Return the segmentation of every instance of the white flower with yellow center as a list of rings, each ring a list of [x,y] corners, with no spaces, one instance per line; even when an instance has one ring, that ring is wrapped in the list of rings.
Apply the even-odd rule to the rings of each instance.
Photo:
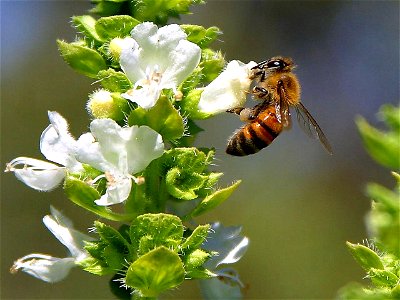
[[[195,44],[186,40],[186,35],[179,25],[173,24],[159,28],[154,24],[150,22],[144,22],[134,27],[131,33],[132,39],[124,39],[124,44],[120,56],[120,64],[122,69],[135,87],[121,96],[136,103],[143,108],[148,109],[154,106],[159,97],[162,89],[171,89],[176,92],[177,86],[185,80],[193,71],[200,62],[201,53],[201,49]]]
[[[140,178],[137,178],[133,175],[142,171],[149,165],[151,161],[159,157],[163,154],[164,146],[161,135],[149,127],[143,126],[120,127],[114,120],[108,119],[96,119],[90,123],[90,133],[83,134],[78,140],[78,145],[76,155],[81,162],[86,163],[99,170],[105,173],[92,181],[94,182],[101,178],[106,178],[107,182],[107,189],[105,194],[99,199],[94,202],[99,205],[105,206],[120,203],[127,199],[131,190],[132,180],[136,183],[140,183]]]

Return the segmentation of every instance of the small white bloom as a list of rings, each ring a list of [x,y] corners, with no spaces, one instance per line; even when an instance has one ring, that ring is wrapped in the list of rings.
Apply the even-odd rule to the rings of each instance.
[[[131,101],[136,103],[143,108],[148,109],[154,106],[160,95],[162,89],[173,89],[175,93],[177,86],[185,80],[193,71],[200,61],[201,54],[201,50],[197,45],[186,40],[187,35],[184,32],[176,23],[159,28],[154,24],[150,22],[144,22],[134,27],[131,33],[133,39],[126,42],[122,49],[120,57],[120,64],[127,77],[134,83],[134,88],[121,96]]]
[[[240,235],[241,231],[241,226],[237,226],[225,227],[218,222],[212,224],[212,230],[207,239],[201,247],[209,251],[213,251],[218,252],[218,255],[213,257],[207,261],[205,267],[208,269],[212,270],[216,269],[219,265],[224,264],[231,264],[237,262],[244,254],[249,244],[249,239],[246,237]]]
[[[251,69],[257,64],[253,61],[246,64],[236,60],[229,62],[225,70],[205,88],[201,95],[198,107],[201,112],[212,115],[226,111],[226,110],[241,106],[246,102],[246,93],[249,89],[252,81],[249,77]]]
[[[205,263],[204,267],[214,273],[216,277],[207,280],[201,281],[201,289],[205,299],[234,299],[241,298],[241,288],[243,285],[239,278],[238,273],[231,268],[217,269],[217,267],[223,264],[231,264],[237,262],[245,253],[249,244],[248,238],[240,235],[241,230],[240,226],[225,227],[218,222],[212,224],[211,230],[206,241],[202,244],[202,248],[209,251],[218,253],[218,255],[212,257]]]
[[[161,135],[152,129],[146,126],[142,126],[120,127],[114,120],[108,119],[97,119],[92,121],[90,127],[91,133],[83,134],[78,140],[77,156],[80,161],[89,164],[95,168],[106,173],[100,177],[106,177],[108,183],[106,192],[100,199],[95,201],[97,205],[110,205],[120,203],[126,200],[131,190],[132,180],[138,183],[138,179],[131,175],[144,170],[151,161],[159,157],[163,154],[164,146]]]
[[[11,268],[11,272],[14,273],[21,270],[37,278],[47,282],[57,282],[65,278],[68,274],[71,268],[75,266],[77,262],[86,258],[87,254],[83,249],[84,241],[90,241],[94,239],[72,228],[72,224],[70,220],[64,216],[57,210],[51,206],[51,215],[44,216],[43,221],[46,226],[61,243],[68,248],[70,255],[65,258],[59,258],[43,254],[35,253],[27,255],[17,260]]]
[[[82,165],[76,159],[74,155],[76,145],[76,141],[70,134],[68,128],[68,124],[62,116],[56,112],[48,112],[50,124],[42,133],[40,139],[40,149],[43,155],[49,160],[60,165],[26,157],[19,157],[14,159],[8,163],[5,171],[13,171],[17,178],[32,188],[43,191],[48,191],[54,188],[60,184],[64,178],[66,173],[66,168],[74,172],[82,170]]]

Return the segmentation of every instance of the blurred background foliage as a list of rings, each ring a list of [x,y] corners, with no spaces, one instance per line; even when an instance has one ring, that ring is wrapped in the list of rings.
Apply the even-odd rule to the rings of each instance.
[[[293,129],[283,133],[270,146],[254,156],[240,158],[227,156],[224,152],[227,137],[240,125],[239,119],[228,113],[198,124],[205,129],[195,144],[199,146],[216,147],[216,163],[225,174],[223,180],[227,184],[236,179],[243,179],[242,184],[229,200],[213,213],[198,219],[199,224],[218,219],[226,225],[242,224],[244,233],[251,241],[249,251],[236,266],[246,287],[245,299],[305,298],[333,298],[341,286],[351,281],[361,281],[365,273],[353,260],[345,245],[345,240],[360,241],[366,237],[364,218],[370,207],[370,200],[364,195],[365,183],[370,180],[391,188],[395,183],[389,172],[372,161],[363,148],[354,120],[359,114],[379,128],[375,115],[382,103],[397,104],[399,99],[399,1],[210,1],[205,5],[192,7],[193,15],[184,16],[179,22],[219,27],[224,33],[212,47],[226,53],[226,60],[259,61],[275,55],[292,56],[299,67],[296,71],[303,86],[302,100],[317,120],[333,146],[334,156],[327,155],[318,142],[310,139],[294,124]],[[41,132],[48,125],[47,110],[56,110],[69,120],[72,132],[77,136],[86,131],[89,123],[84,107],[88,94],[98,87],[92,80],[75,73],[63,61],[57,52],[56,39],[74,40],[75,30],[69,25],[71,16],[85,14],[93,6],[87,1],[1,1],[1,165],[18,156],[42,158],[38,146]],[[50,193],[39,193],[27,187],[10,174],[1,174],[1,295],[3,299],[39,298],[44,299],[86,298],[109,299],[113,298],[104,278],[96,277],[77,269],[63,282],[51,285],[24,274],[11,275],[8,271],[14,259],[32,252],[43,252],[63,257],[66,252],[41,223],[41,218],[48,213],[50,204],[63,211],[82,230],[92,226],[95,217],[74,207],[59,189]],[[189,282],[163,298],[199,298],[199,291],[195,282]]]

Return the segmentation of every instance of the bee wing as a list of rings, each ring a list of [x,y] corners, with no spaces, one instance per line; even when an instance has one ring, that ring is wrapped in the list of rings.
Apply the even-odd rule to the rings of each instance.
[[[329,154],[332,154],[332,148],[328,140],[324,134],[322,130],[316,121],[305,107],[300,101],[295,107],[297,114],[297,119],[300,126],[307,135],[311,137],[315,137],[319,139],[322,144]]]
[[[287,101],[285,101],[286,97],[285,91],[282,83],[278,83],[277,89],[279,97],[279,99],[276,99],[275,102],[276,113],[278,121],[282,124],[284,128],[290,128],[291,126],[291,120],[289,108],[289,105]]]

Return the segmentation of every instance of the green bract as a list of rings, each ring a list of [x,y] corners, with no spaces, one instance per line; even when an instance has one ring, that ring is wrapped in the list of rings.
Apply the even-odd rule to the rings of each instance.
[[[85,270],[98,275],[113,273],[117,270],[125,269],[124,283],[142,296],[149,297],[155,297],[160,293],[181,283],[185,277],[196,278],[208,278],[215,275],[211,272],[202,266],[212,255],[200,248],[207,236],[210,226],[206,225],[197,226],[192,232],[184,227],[181,220],[177,216],[159,213],[161,214],[146,214],[139,216],[128,226],[122,226],[119,231],[100,222],[95,222],[95,227],[100,239],[96,241],[87,242],[85,248],[91,256],[79,263]]]

